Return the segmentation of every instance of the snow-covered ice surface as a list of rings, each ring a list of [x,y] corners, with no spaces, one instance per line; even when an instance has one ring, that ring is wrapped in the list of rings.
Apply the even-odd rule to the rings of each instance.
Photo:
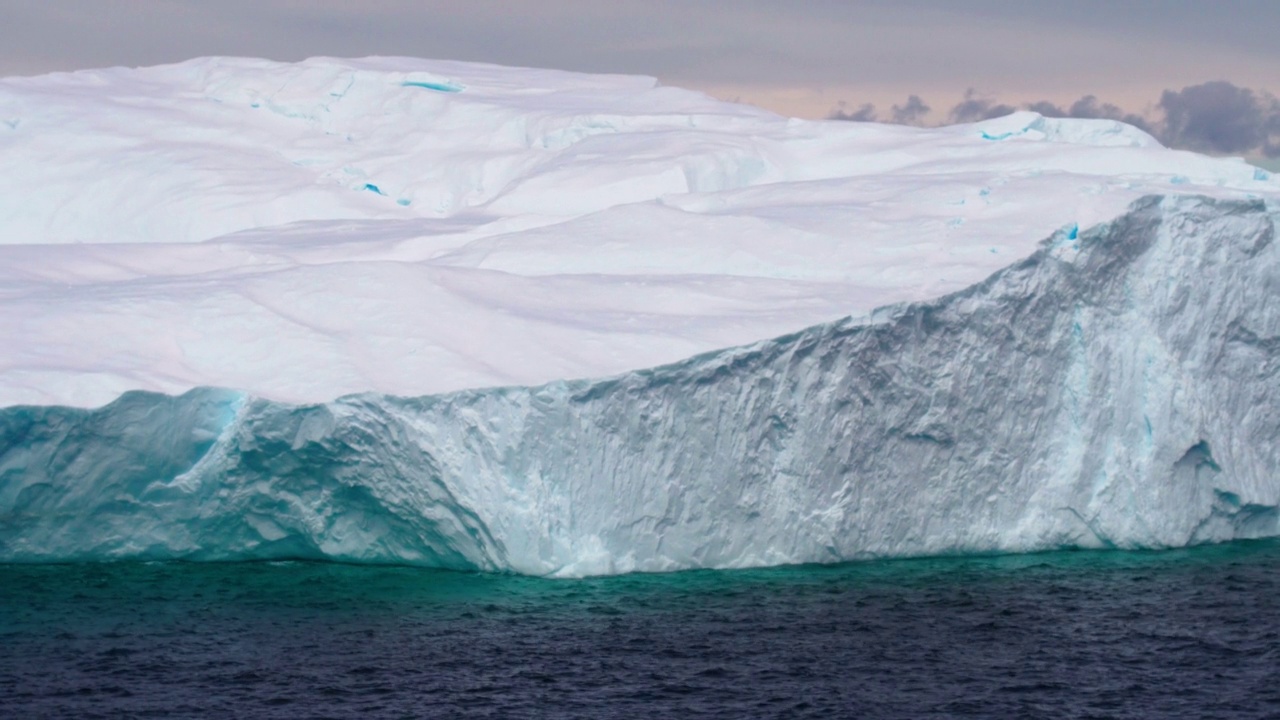
[[[1051,120],[1027,112],[981,124],[930,130],[857,123],[796,121],[635,77],[589,75],[410,59],[313,60],[293,65],[236,59],[206,59],[157,68],[104,70],[0,80],[0,299],[0,404],[100,405],[133,388],[175,393],[202,386],[230,387],[284,402],[323,402],[354,391],[407,395],[615,374],[778,335],[896,302],[925,300],[967,287],[1032,252],[1037,242],[1059,228],[1108,221],[1146,193],[1188,192],[1220,197],[1277,197],[1280,182],[1246,163],[1168,150],[1137,129],[1108,121]]]
[[[931,130],[787,119],[638,79],[399,59],[299,63],[215,59],[142,70],[107,70],[0,82],[0,297],[0,505],[0,560],[318,557],[567,575],[1083,546],[1159,547],[1280,533],[1280,252],[1275,241],[1280,182],[1246,163],[1166,150],[1138,130],[1106,121],[1053,120],[1026,113],[974,125]]]

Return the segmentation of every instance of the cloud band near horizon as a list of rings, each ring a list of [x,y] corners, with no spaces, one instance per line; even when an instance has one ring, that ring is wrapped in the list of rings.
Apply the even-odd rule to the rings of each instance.
[[[874,104],[864,103],[852,109],[843,107],[831,113],[830,119],[881,122],[922,126],[974,122],[1006,115],[1020,109],[1031,110],[1049,117],[1112,119],[1133,125],[1150,133],[1167,146],[1214,154],[1254,155],[1269,158],[1280,158],[1280,100],[1267,91],[1244,88],[1223,79],[1185,87],[1180,90],[1166,89],[1148,111],[1141,113],[1129,112],[1112,103],[1100,102],[1095,95],[1086,95],[1069,104],[1061,105],[1045,100],[1017,104],[1005,103],[970,90],[938,120],[927,103],[918,95],[911,95],[901,104],[896,104],[883,114]]]

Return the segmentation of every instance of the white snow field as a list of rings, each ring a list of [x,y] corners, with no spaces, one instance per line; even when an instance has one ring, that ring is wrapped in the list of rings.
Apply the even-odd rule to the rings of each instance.
[[[395,58],[356,60],[315,59],[296,64],[213,57],[165,67],[99,70],[0,80],[0,284],[0,407],[15,404],[101,405],[134,388],[175,394],[199,386],[229,387],[279,401],[318,402],[365,390],[404,396],[616,374],[785,333],[898,302],[925,300],[965,288],[1028,254],[1055,229],[1110,220],[1143,194],[1179,192],[1233,198],[1280,196],[1280,182],[1244,162],[1170,151],[1134,128],[1108,121],[1055,120],[1024,113],[980,124],[929,130],[871,124],[793,120],[638,78]]]
[[[1280,182],[1241,161],[1170,151],[1128,125],[1020,115],[940,130],[792,120],[637,79],[403,59],[268,61],[209,59],[165,67],[0,80],[0,384],[0,560],[321,558],[565,576],[1069,547],[1157,548],[1280,534]]]

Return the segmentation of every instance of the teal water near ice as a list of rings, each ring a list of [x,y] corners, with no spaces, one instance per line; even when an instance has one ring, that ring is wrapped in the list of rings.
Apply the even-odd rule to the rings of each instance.
[[[12,717],[226,716],[273,717],[1268,717],[1280,711],[1280,541],[1257,541],[1164,552],[1066,552],[1004,557],[906,560],[738,571],[701,571],[564,580],[393,567],[294,562],[0,565],[0,706]]]

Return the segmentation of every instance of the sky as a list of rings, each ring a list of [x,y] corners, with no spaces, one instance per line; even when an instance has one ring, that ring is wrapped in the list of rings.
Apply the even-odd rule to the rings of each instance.
[[[1120,116],[1147,117],[1158,131],[1170,112],[1163,95],[1218,81],[1251,93],[1255,106],[1238,101],[1238,112],[1255,112],[1253,136],[1267,132],[1274,112],[1276,138],[1280,143],[1280,109],[1271,93],[1280,92],[1280,0],[810,0],[506,0],[362,0],[0,0],[0,76],[117,65],[136,66],[179,61],[202,55],[242,55],[289,61],[314,56],[406,55],[585,71],[652,75],[664,82],[802,117],[856,116],[872,104],[875,119],[935,124],[969,116],[953,112],[967,102],[991,110],[1046,103],[1067,113],[1081,97],[1095,96],[1094,108],[1114,104]],[[1183,124],[1206,124],[1207,103],[1240,100],[1219,89],[1172,100],[1190,114]],[[1264,155],[1267,142],[1260,140],[1253,152]]]

